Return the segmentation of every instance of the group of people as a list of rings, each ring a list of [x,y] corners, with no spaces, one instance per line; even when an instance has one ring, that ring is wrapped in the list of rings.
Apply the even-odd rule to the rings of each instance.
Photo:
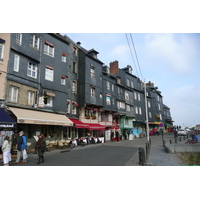
[[[116,141],[119,141],[120,139],[120,135],[118,131],[117,130],[115,134],[116,138]],[[111,141],[114,141],[114,132],[112,132],[111,135]]]
[[[27,141],[23,131],[20,131],[19,133],[19,137],[17,143],[17,158],[14,164],[16,164],[20,163],[21,157],[23,160],[21,163],[26,163],[28,158],[26,149],[27,147]],[[0,148],[0,155],[2,152],[3,156],[4,157],[0,157],[0,159],[3,159],[4,166],[9,166],[9,162],[11,161],[12,141],[11,143],[9,136],[5,136],[4,141],[1,147]],[[44,134],[40,134],[36,146],[39,158],[37,164],[44,162],[44,153],[46,149],[46,142]]]

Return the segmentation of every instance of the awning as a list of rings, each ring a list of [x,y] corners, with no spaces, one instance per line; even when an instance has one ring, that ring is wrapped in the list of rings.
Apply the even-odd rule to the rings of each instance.
[[[77,119],[74,119],[70,118],[70,120],[74,123],[76,128],[89,128],[89,125],[86,124],[82,122]]]
[[[6,112],[4,108],[0,108],[0,128],[14,128],[16,125],[16,123],[12,117]]]
[[[73,126],[73,122],[67,117],[65,115],[49,113],[48,112],[36,111],[27,109],[23,109],[17,108],[9,107],[12,112],[16,115],[17,119],[17,123],[26,124],[33,124],[48,125],[52,125],[69,126]]]
[[[85,123],[83,123],[89,126],[87,129],[90,130],[105,130],[105,127],[99,124]]]

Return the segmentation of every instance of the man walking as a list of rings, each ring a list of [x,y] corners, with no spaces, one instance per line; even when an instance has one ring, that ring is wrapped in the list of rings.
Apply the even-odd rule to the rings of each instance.
[[[20,130],[19,135],[17,146],[17,158],[15,163],[14,161],[14,164],[18,164],[20,161],[21,157],[23,157],[23,161],[20,163],[26,163],[27,161],[27,156],[26,147],[27,143],[26,140],[26,136],[25,136],[23,131],[21,131]]]

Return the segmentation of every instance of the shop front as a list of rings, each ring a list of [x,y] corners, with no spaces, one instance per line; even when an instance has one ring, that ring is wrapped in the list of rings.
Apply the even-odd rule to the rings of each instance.
[[[13,141],[13,136],[16,129],[16,123],[12,117],[8,114],[4,108],[0,108],[0,145],[1,147],[4,141],[5,136],[9,136],[10,140]]]
[[[16,118],[18,131],[19,131],[23,130],[25,133],[27,137],[27,141],[28,141],[32,142],[33,138],[41,133],[43,133],[47,138],[58,139],[62,139],[64,130],[67,127],[71,127],[73,126],[73,122],[68,118],[65,115],[46,112],[19,108],[10,107],[10,109],[15,116]]]

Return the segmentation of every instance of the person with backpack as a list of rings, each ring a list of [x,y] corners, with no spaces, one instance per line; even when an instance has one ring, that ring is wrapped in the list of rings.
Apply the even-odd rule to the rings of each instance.
[[[21,156],[23,159],[24,160],[20,163],[26,163],[27,161],[27,156],[26,147],[27,145],[26,136],[25,136],[23,131],[20,131],[19,134],[19,136],[17,144],[17,158],[15,162],[14,163],[14,164],[18,164],[20,162]]]

